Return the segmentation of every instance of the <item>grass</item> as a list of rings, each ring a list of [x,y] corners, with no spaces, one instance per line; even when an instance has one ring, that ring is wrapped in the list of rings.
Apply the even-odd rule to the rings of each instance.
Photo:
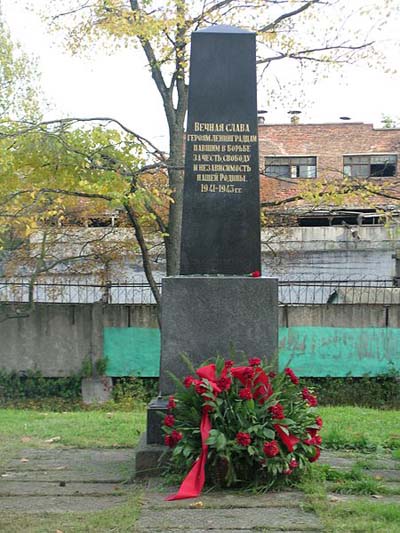
[[[55,442],[50,446],[66,446],[83,448],[114,447],[133,447],[137,444],[139,436],[145,429],[145,411],[124,412],[118,411],[108,413],[100,411],[68,412],[60,413],[10,409],[0,409],[0,467],[18,450],[25,447],[45,447],[50,445],[44,441],[57,437]]]
[[[121,411],[106,412],[101,410],[58,412],[9,408],[0,410],[0,468],[22,448],[33,447],[45,449],[50,446],[90,448],[105,447],[135,447],[140,433],[145,429],[145,411],[141,409],[129,412]],[[328,532],[400,532],[400,505],[370,501],[371,494],[391,494],[390,490],[377,480],[369,476],[365,469],[375,466],[370,454],[364,458],[355,454],[355,465],[353,469],[343,471],[317,464],[313,465],[310,475],[302,481],[301,488],[307,496],[309,509],[317,513]],[[325,447],[351,449],[363,451],[382,450],[389,448],[394,459],[400,459],[400,412],[353,407],[322,407],[317,410],[324,420],[322,434]],[[68,532],[82,532],[133,531],[135,521],[140,511],[141,487],[134,486],[128,490],[127,502],[107,510],[79,513],[39,514],[32,515],[3,511],[0,515],[0,531],[25,531],[43,533],[59,531]],[[357,495],[362,500],[329,503],[328,492]],[[56,442],[49,444],[44,441],[59,436]]]
[[[100,411],[66,412],[42,412],[35,410],[0,409],[0,469],[23,448],[32,447],[43,449],[56,446],[63,447],[95,448],[104,447],[134,447],[137,443],[139,435],[145,429],[145,411],[124,412],[118,411],[108,413]],[[0,531],[43,533],[60,531],[67,532],[113,532],[133,531],[134,523],[139,513],[140,507],[141,488],[137,486],[126,487],[127,500],[121,504],[106,510],[82,512],[24,514],[7,511],[0,512]],[[52,443],[44,442],[55,437],[61,437]]]
[[[358,466],[349,471],[341,471],[328,466],[315,464],[309,474],[302,482],[300,486],[308,498],[305,509],[316,513],[321,521],[327,533],[346,532],[372,533],[379,532],[397,533],[400,529],[400,506],[396,503],[384,503],[371,500],[371,494],[391,494],[390,490],[376,480],[363,473]],[[328,492],[337,494],[356,495],[357,499],[342,502],[328,498]]]
[[[94,511],[47,514],[49,513],[37,514],[24,514],[4,511],[0,513],[0,531],[9,532],[50,533],[55,533],[58,531],[65,533],[101,533],[112,532],[117,533],[130,531],[134,531],[134,525],[140,510],[141,490],[134,490],[128,497],[125,503],[116,506],[106,510],[93,512]]]
[[[398,533],[400,525],[400,506],[395,503],[375,503],[367,501],[352,501],[343,503],[331,505],[324,513],[324,526],[327,533],[333,532],[360,533]]]
[[[394,449],[400,449],[400,411],[392,410],[388,411],[368,408],[352,407],[321,407],[318,410],[324,421],[324,426],[321,432],[325,447],[337,449],[341,448],[360,449],[366,451],[370,451],[378,449],[382,447]]]

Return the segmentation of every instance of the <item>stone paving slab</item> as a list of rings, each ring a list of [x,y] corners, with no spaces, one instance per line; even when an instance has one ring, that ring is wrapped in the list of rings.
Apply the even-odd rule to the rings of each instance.
[[[103,496],[99,497],[83,495],[79,497],[63,496],[31,496],[28,498],[24,498],[13,496],[0,498],[0,512],[5,511],[10,511],[28,513],[51,513],[93,511],[100,511],[125,502],[126,498],[119,496]]]
[[[158,532],[185,531],[192,532],[196,530],[205,531],[210,530],[214,532],[218,530],[225,531],[264,529],[268,530],[291,529],[295,531],[322,531],[322,527],[315,515],[296,508],[275,507],[259,509],[256,513],[253,508],[242,509],[225,509],[217,508],[209,509],[205,508],[199,509],[182,509],[176,508],[164,509],[157,514],[153,509],[144,507],[136,526],[136,532]]]
[[[399,470],[399,461],[389,458],[373,455],[375,454],[362,454],[355,452],[353,452],[322,450],[319,462],[321,464],[327,464],[333,467],[342,468],[351,468],[359,460],[366,461],[370,461],[374,468]]]
[[[400,496],[394,495],[364,495],[366,496],[351,494],[342,494],[330,493],[326,495],[329,503],[342,503],[350,501],[358,501],[372,503],[392,504],[392,503],[400,505]]]
[[[12,460],[0,474],[0,481],[5,480],[41,482],[86,482],[109,483],[119,483],[129,480],[132,472],[134,458],[133,449],[65,449],[55,448],[47,450],[27,449],[19,452],[18,457]]]
[[[18,452],[17,456],[0,472],[0,511],[10,511],[26,513],[80,511],[102,510],[123,503],[130,491],[135,489],[125,483],[131,476],[134,454],[132,449],[71,449],[51,447],[47,449],[27,449]]]
[[[174,491],[160,493],[147,493],[142,499],[144,505],[151,509],[157,510],[174,508],[188,509],[190,506],[200,502],[205,508],[226,509],[236,508],[237,509],[252,509],[278,507],[285,507],[289,508],[296,507],[300,507],[305,501],[305,495],[297,491],[272,492],[261,495],[248,495],[220,492],[212,492],[208,494],[201,494],[197,499],[192,499],[169,501],[165,501],[166,494],[172,494]]]
[[[58,482],[30,482],[8,481],[6,482],[0,482],[0,497],[11,496],[26,496],[30,495],[41,496],[50,496],[83,495],[88,496],[111,495],[118,494],[126,490],[127,485],[108,483],[69,483],[61,484]]]

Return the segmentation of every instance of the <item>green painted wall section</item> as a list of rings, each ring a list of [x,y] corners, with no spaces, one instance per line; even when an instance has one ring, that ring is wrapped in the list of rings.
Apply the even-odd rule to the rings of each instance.
[[[279,328],[279,365],[281,369],[288,365],[292,367],[298,375],[318,377],[332,376],[339,377],[350,375],[357,376],[382,374],[394,368],[400,373],[400,328],[340,328],[301,326],[299,327]],[[158,329],[134,327],[130,328],[104,328],[104,356],[108,358],[107,374],[111,376],[121,376],[134,375],[146,377],[156,377],[159,373],[160,343],[160,333]]]
[[[400,372],[400,328],[371,328],[301,327],[280,328],[279,335],[279,362],[280,370],[289,365],[301,376],[323,377],[327,376],[342,377],[350,374],[355,377],[368,374],[373,376],[387,372],[393,367]]]
[[[137,327],[125,328],[119,328],[109,327],[104,329],[104,356],[108,358],[107,369],[107,375],[116,377],[121,376],[128,376],[132,375],[146,377],[158,377],[159,373],[160,357],[160,331],[156,328],[141,328]]]

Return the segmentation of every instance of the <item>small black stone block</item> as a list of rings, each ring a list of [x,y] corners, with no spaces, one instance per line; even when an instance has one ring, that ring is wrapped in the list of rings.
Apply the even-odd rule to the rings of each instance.
[[[148,406],[147,411],[147,444],[163,444],[164,441],[161,428],[162,424],[163,417],[167,414],[167,400],[160,398],[156,398],[151,401]]]

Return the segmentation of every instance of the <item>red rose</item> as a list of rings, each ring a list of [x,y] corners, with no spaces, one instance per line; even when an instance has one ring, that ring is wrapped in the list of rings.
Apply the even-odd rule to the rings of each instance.
[[[196,381],[195,378],[194,379],[192,375],[191,377],[190,375],[185,377],[183,383],[186,388],[188,388]]]
[[[175,397],[171,395],[169,398],[167,406],[168,409],[174,409],[176,407],[176,403],[174,398]]]
[[[206,385],[203,382],[199,381],[196,383],[195,384],[195,389],[198,394],[201,395],[208,391],[208,389]]]
[[[183,435],[182,433],[177,431],[178,430],[173,430],[170,436],[176,442],[174,443],[178,443],[183,437]]]
[[[165,416],[164,421],[164,425],[168,427],[173,427],[175,422],[175,419],[173,415],[169,414]]]
[[[302,396],[304,400],[308,400],[307,399],[310,395],[311,394],[307,387],[304,387],[302,390]]]
[[[282,472],[284,475],[289,475],[294,471],[291,469],[287,469]]]
[[[311,407],[314,407],[318,405],[317,397],[311,394],[309,390],[305,387],[302,391],[302,396],[304,400],[306,400]]]
[[[250,389],[246,387],[247,388],[244,388],[240,389],[239,393],[239,397],[242,399],[246,400],[250,400],[254,398]]]
[[[307,399],[308,403],[310,407],[316,407],[318,405],[318,401],[316,396],[310,395]]]
[[[243,370],[243,377],[246,379],[252,379],[254,376],[254,369],[249,367],[245,367]]]
[[[313,457],[309,458],[309,462],[314,462],[318,460],[320,456],[320,452],[321,453],[319,448],[317,446],[315,452],[315,453]]]
[[[323,425],[323,421],[321,417],[319,416],[317,416],[315,420],[315,423],[321,428]]]
[[[272,379],[276,377],[276,373],[272,371],[271,370],[268,374],[268,376]]]
[[[284,372],[290,379],[293,384],[298,385],[299,381],[299,379],[296,375],[291,368],[285,368]]]
[[[255,271],[250,274],[252,276],[250,277],[256,278],[261,277],[261,272],[257,270]]]
[[[269,442],[265,442],[263,446],[263,450],[266,456],[271,458],[279,454],[279,446],[276,440],[273,440]]]
[[[322,440],[321,436],[317,435],[313,438],[314,444],[315,444],[319,446],[322,444]]]
[[[234,366],[234,361],[230,360],[226,360],[224,363],[224,367],[229,369],[230,368]]]
[[[250,358],[248,361],[250,366],[259,366],[261,363],[261,359],[256,357],[254,358]]]
[[[175,430],[174,429],[170,435],[165,435],[164,440],[165,444],[170,447],[174,447],[183,437],[182,433],[179,432]]]
[[[289,465],[291,468],[295,468],[299,466],[298,461],[297,463],[296,459],[292,458],[289,464]]]
[[[217,380],[217,384],[221,391],[228,390],[231,386],[232,381],[230,378],[222,376],[222,377]]]
[[[207,404],[202,407],[202,412],[204,413],[208,413],[213,412],[214,408],[212,405],[208,404]]]
[[[251,438],[249,434],[247,433],[242,432],[238,432],[236,435],[236,440],[239,445],[244,446],[249,446],[251,443]]]
[[[278,403],[273,406],[269,407],[268,410],[272,415],[273,418],[276,419],[284,419],[285,417],[283,407],[280,403]]]

